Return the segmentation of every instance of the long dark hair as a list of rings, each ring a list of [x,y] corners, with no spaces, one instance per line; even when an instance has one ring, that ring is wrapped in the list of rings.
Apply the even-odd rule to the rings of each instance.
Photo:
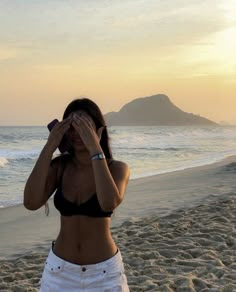
[[[81,110],[85,112],[91,117],[95,124],[97,131],[100,127],[104,127],[101,137],[100,142],[100,144],[106,158],[108,159],[112,159],[112,154],[110,146],[110,140],[107,129],[106,123],[102,113],[100,109],[95,102],[87,98],[80,98],[72,101],[67,107],[63,115],[63,120],[68,117],[71,113],[76,111]],[[71,151],[67,151],[71,154],[73,154],[73,150]]]
[[[63,120],[68,117],[71,113],[80,110],[85,111],[93,120],[95,124],[97,131],[100,127],[104,127],[101,137],[100,142],[100,144],[105,156],[108,160],[113,158],[110,146],[110,139],[108,133],[106,124],[102,113],[100,109],[95,102],[87,98],[79,98],[81,99],[76,99],[71,102],[67,107],[63,115]],[[49,211],[49,206],[47,201],[45,204],[45,212],[48,217]],[[69,149],[71,150],[68,150],[69,154],[73,155],[73,149]]]

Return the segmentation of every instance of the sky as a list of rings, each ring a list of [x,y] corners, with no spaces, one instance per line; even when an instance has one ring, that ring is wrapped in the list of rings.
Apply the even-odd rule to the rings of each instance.
[[[55,117],[61,119],[64,110],[68,103],[75,98],[84,96],[93,99],[105,113],[112,111],[119,111],[122,106],[136,98],[159,94],[166,94],[176,106],[185,111],[197,114],[218,122],[236,124],[236,0],[230,0],[72,0],[0,0],[0,125],[45,125]]]

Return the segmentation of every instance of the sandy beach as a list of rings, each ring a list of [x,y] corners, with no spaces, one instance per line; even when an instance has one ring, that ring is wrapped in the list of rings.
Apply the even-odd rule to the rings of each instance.
[[[131,291],[225,291],[236,291],[236,157],[234,156],[213,164],[130,181],[124,202],[115,213],[112,223],[112,230],[113,236],[122,254]],[[56,236],[59,229],[59,215],[50,202],[50,217],[45,217],[43,208],[35,212],[26,211],[21,205],[0,210],[0,228],[1,232],[0,247],[0,291],[37,291],[45,260],[50,247],[50,243]]]

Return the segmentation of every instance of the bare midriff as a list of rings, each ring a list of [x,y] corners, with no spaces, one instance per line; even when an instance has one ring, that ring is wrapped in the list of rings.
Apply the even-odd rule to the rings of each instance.
[[[114,256],[117,251],[117,247],[111,235],[110,230],[110,218],[108,217],[97,218],[79,215],[75,215],[73,216],[61,216],[61,228],[53,249],[53,252],[59,257],[69,262],[81,265],[95,264],[106,260]]]

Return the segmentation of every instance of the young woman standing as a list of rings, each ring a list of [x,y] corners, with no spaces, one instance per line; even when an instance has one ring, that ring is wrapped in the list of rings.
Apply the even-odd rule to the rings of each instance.
[[[72,101],[67,107],[63,116],[63,120],[54,126],[44,147],[26,183],[24,194],[24,204],[27,209],[35,210],[43,206],[55,191],[54,204],[61,214],[61,226],[59,234],[54,243],[46,261],[41,281],[40,292],[53,291],[91,291],[102,292],[129,291],[121,255],[110,233],[110,223],[113,210],[122,202],[129,177],[129,169],[126,163],[114,160],[109,146],[109,138],[104,118],[99,108],[93,101],[84,98]],[[53,154],[63,139],[67,141],[67,153],[52,159]]]

